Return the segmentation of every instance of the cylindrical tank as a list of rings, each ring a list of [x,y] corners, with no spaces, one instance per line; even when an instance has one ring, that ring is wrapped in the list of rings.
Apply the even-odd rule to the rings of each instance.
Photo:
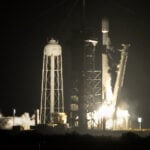
[[[48,56],[52,56],[53,55],[54,56],[58,56],[62,54],[61,47],[56,40],[52,39],[51,39],[45,47],[44,50],[44,54]]]

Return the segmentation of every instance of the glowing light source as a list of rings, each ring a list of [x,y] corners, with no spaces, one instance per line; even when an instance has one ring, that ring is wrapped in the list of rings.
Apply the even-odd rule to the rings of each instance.
[[[114,104],[110,104],[104,103],[106,104],[102,104],[99,108],[100,109],[93,111],[95,112],[89,113],[87,114],[87,118],[89,121],[89,127],[94,126],[92,127],[97,127],[97,125],[102,124],[105,119],[105,128],[111,130],[109,129],[114,129],[114,122],[113,117],[115,109],[116,108],[112,105]],[[130,116],[128,110],[123,110],[125,109],[118,108],[117,111],[117,117],[115,121],[116,123],[115,129],[128,129],[128,120]],[[95,123],[93,126],[93,122]]]
[[[142,118],[140,117],[138,117],[138,122],[141,123],[142,122]]]
[[[139,129],[141,129],[142,118],[140,117],[138,117]]]
[[[107,118],[112,117],[114,111],[114,107],[111,105],[109,105],[105,104],[101,106],[98,111],[100,116],[103,117]]]

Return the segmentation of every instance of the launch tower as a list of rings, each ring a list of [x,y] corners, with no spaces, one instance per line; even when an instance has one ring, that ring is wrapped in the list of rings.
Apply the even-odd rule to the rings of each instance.
[[[85,41],[83,58],[83,62],[82,79],[81,93],[79,111],[80,111],[79,122],[80,127],[85,128],[83,129],[88,128],[94,126],[93,123],[94,123],[91,116],[91,118],[88,118],[88,114],[92,115],[92,113],[96,108],[98,102],[100,102],[101,96],[101,72],[100,70],[96,70],[95,65],[95,54],[96,46],[98,42],[97,40],[90,39],[86,40]]]

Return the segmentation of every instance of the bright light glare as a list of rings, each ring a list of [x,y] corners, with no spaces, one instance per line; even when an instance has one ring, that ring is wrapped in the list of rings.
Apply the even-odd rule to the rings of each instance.
[[[128,110],[121,110],[119,107],[117,110],[117,118],[128,118],[129,116]]]
[[[142,122],[142,118],[140,117],[138,117],[138,122],[141,123]]]
[[[111,105],[110,105],[105,104],[101,106],[98,111],[99,116],[104,117],[102,118],[106,117],[104,118],[108,118],[112,117],[114,111],[114,107]]]
[[[102,30],[102,33],[108,33],[110,31],[106,30]]]
[[[112,101],[113,97],[112,89],[111,84],[111,80],[109,76],[109,80],[106,81],[106,100],[111,101]]]
[[[106,122],[106,129],[112,129],[113,127],[113,119],[108,119]]]
[[[93,126],[96,127],[96,125],[101,124],[103,119],[105,119],[106,123],[105,125],[106,129],[113,129],[114,122],[113,117],[115,109],[115,107],[111,104],[112,105],[108,104],[102,104],[104,105],[100,106],[98,110],[93,112],[94,113],[88,113],[87,115],[87,119],[91,121],[88,122],[89,127]],[[117,118],[115,122],[116,122],[116,125],[118,129],[127,129],[128,127],[128,121],[130,114],[129,116],[128,110],[124,110],[119,108],[117,110]],[[93,119],[95,124],[94,126],[93,124]]]

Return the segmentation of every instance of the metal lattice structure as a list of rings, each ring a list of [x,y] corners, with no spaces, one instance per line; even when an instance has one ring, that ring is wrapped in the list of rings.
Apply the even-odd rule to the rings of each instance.
[[[101,99],[101,71],[95,69],[95,50],[97,42],[98,41],[92,40],[88,40],[84,41],[86,42],[84,46],[83,64],[82,77],[82,82],[81,91],[79,109],[80,107],[79,114],[79,124],[81,128],[87,128],[87,113],[90,112],[94,111],[97,104],[98,103],[100,103]]]
[[[54,123],[54,119],[53,114],[54,116],[57,112],[58,113],[64,112],[64,104],[63,85],[62,64],[62,54],[61,47],[56,41],[52,39],[45,47],[44,50],[43,63],[42,78],[41,97],[40,116],[40,120],[41,124],[43,124]]]
[[[96,70],[95,67],[96,62],[95,61],[95,49],[97,42],[96,40],[86,40],[85,43],[86,41],[84,48],[84,60],[82,76],[83,76],[83,98],[84,102],[88,104],[88,106],[90,106],[94,105],[98,102],[100,102],[101,98],[101,72],[100,70]]]
[[[95,70],[91,71],[88,71],[84,72],[83,84],[84,86],[83,93],[83,97],[84,101],[87,105],[87,112],[89,112],[94,111],[97,104],[98,103],[100,102],[101,98],[101,71]]]

